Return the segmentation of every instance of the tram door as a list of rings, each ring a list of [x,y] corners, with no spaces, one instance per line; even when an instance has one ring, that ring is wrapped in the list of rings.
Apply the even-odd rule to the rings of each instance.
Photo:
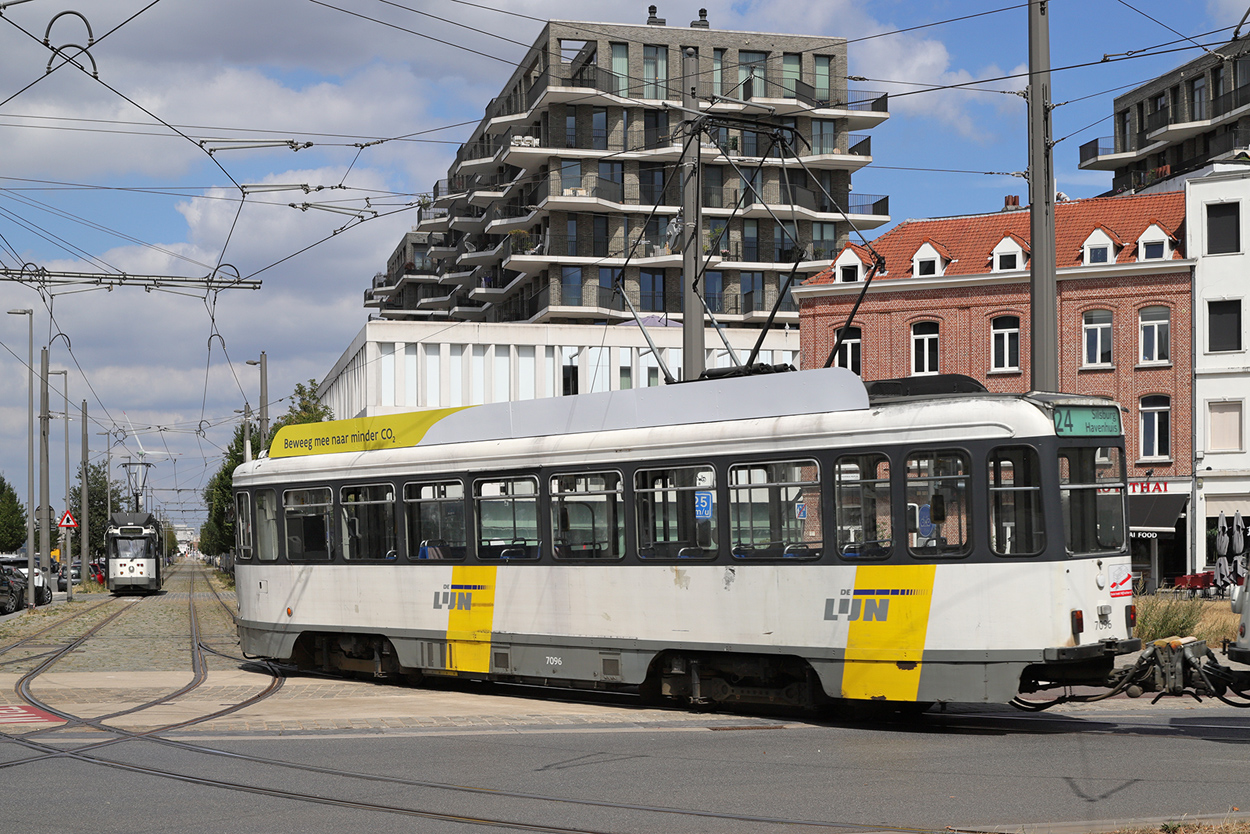
[[[1144,588],[1146,593],[1153,593],[1157,590],[1159,571],[1158,540],[1158,534],[1154,532],[1135,530],[1130,532],[1131,538],[1131,547],[1132,569],[1135,584]]]

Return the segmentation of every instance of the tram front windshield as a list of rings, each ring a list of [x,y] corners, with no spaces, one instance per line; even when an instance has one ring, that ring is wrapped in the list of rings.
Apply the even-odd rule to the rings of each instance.
[[[132,559],[148,558],[152,555],[150,542],[146,539],[117,538],[113,540],[113,546],[110,554],[111,558]]]
[[[1060,448],[1059,461],[1062,513],[1064,521],[1066,546],[1069,555],[1095,555],[1123,553],[1126,540],[1125,496],[1126,490],[1122,449],[1115,447]]]

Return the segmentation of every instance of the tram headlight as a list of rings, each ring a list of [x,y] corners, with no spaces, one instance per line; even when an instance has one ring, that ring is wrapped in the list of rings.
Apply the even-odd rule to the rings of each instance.
[[[1074,637],[1078,637],[1084,632],[1083,613],[1082,609],[1073,609],[1071,612],[1071,626]]]

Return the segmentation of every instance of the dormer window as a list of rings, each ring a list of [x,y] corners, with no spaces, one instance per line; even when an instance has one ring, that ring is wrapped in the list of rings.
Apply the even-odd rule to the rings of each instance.
[[[1023,242],[1013,234],[1007,234],[1000,240],[991,252],[991,272],[1006,272],[1017,271],[1025,268],[1027,264],[1026,254]]]
[[[1170,235],[1156,223],[1152,223],[1140,236],[1138,242],[1138,261],[1153,260],[1166,260],[1170,255],[1169,243],[1171,239]]]
[[[1083,264],[1088,265],[1103,265],[1115,262],[1117,253],[1117,245],[1121,242],[1116,239],[1103,227],[1099,226],[1092,231],[1082,244]]]
[[[943,275],[945,266],[950,262],[949,254],[937,244],[930,240],[926,240],[912,256],[912,274],[916,277],[934,277]]]
[[[859,267],[856,265],[844,265],[839,268],[839,282],[857,282],[859,279]]]

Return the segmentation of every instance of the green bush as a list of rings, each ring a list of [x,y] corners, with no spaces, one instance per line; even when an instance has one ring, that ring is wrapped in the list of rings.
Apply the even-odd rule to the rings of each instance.
[[[1173,636],[1182,637],[1192,635],[1203,614],[1204,606],[1203,600],[1197,598],[1187,599],[1171,595],[1157,595],[1139,595],[1134,598],[1137,614],[1137,621],[1135,635],[1146,642]]]

